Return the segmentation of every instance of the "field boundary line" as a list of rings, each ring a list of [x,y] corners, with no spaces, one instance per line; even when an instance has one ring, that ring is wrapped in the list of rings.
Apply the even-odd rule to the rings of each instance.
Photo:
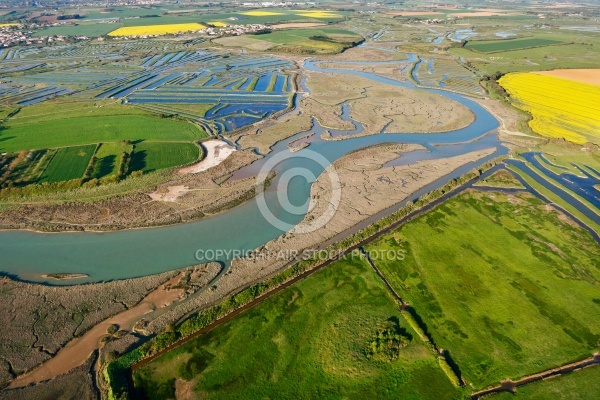
[[[573,372],[586,367],[596,366],[596,365],[600,364],[600,353],[594,353],[593,355],[583,360],[570,363],[534,374],[527,375],[515,381],[508,379],[502,381],[500,385],[473,393],[469,398],[473,400],[477,400],[483,397],[496,393],[506,391],[516,393],[516,387],[525,385],[552,377],[561,376],[566,373]]]

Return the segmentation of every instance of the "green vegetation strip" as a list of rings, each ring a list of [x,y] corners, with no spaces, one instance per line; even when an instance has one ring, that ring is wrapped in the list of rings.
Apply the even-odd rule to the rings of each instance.
[[[523,49],[528,48],[545,46],[557,44],[562,44],[563,42],[558,40],[541,38],[529,38],[525,39],[518,39],[500,40],[487,42],[469,41],[465,47],[479,52],[488,53]]]
[[[500,169],[491,175],[486,178],[475,183],[474,186],[492,187],[496,188],[519,189],[526,189],[515,177],[512,173],[504,169]]]
[[[528,167],[540,178],[545,180],[549,184],[557,188],[558,189],[567,193],[573,197],[594,213],[600,216],[600,210],[588,201],[575,192],[564,186],[559,184],[548,176],[534,165],[530,163],[527,163]]]
[[[541,185],[525,172],[520,169],[516,166],[511,165],[507,165],[507,168],[518,175],[538,193],[548,199],[552,203],[557,205],[598,233],[600,230],[600,226],[577,209],[550,190]]]

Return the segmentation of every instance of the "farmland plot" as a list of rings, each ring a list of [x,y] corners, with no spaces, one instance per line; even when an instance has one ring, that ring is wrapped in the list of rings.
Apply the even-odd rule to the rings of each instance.
[[[98,145],[87,145],[83,146],[67,147],[58,149],[40,179],[40,182],[56,182],[82,178]]]
[[[136,171],[151,172],[157,170],[190,163],[198,160],[200,153],[199,147],[192,143],[176,143],[148,142],[144,141],[135,145],[131,158],[129,169],[131,172]]]
[[[542,201],[528,194],[514,196],[497,193],[470,192],[458,196],[369,246],[373,250],[405,250],[406,258],[401,261],[377,260],[377,265],[398,293],[415,308],[440,347],[448,350],[458,364],[466,380],[476,388],[483,388],[507,378],[514,379],[587,357],[596,351],[600,338],[600,321],[596,318],[598,286],[600,279],[600,250],[589,233],[544,205]]]

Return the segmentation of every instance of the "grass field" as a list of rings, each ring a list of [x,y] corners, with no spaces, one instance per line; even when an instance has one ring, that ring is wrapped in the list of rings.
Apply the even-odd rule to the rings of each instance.
[[[40,178],[40,182],[56,182],[82,178],[87,168],[97,146],[95,145],[87,145],[85,146],[80,146],[60,148],[56,152]]]
[[[311,398],[328,399],[351,398],[451,399],[459,397],[460,392],[452,385],[439,366],[434,353],[423,345],[399,312],[398,307],[372,269],[359,259],[341,261],[285,290],[211,332],[167,354],[134,373],[134,379],[137,391],[151,399],[174,398],[183,389],[196,398],[241,398],[245,399],[284,398]],[[372,351],[381,336],[380,332],[411,338],[407,346],[396,350],[383,350],[373,355]]]
[[[168,168],[193,162],[199,159],[200,153],[200,148],[192,143],[160,142],[151,142],[143,141],[143,142],[135,144],[129,167],[130,172],[141,170],[146,173],[161,169]]]
[[[184,122],[139,115],[113,115],[100,117],[80,117],[61,119],[53,119],[48,121],[15,125],[9,122],[6,129],[0,131],[0,151],[17,151],[25,149],[36,149],[106,142],[117,142],[123,140],[159,140],[172,141],[185,140],[192,141],[206,137],[205,133],[194,125]]]
[[[135,107],[125,106],[120,104],[114,100],[77,99],[69,98],[58,98],[56,99],[43,102],[19,108],[17,113],[9,119],[7,126],[14,126],[67,118],[80,117],[92,117],[118,115],[149,115],[149,113]]]
[[[563,138],[576,143],[583,143],[590,141],[598,143],[600,139],[600,86],[591,85],[546,75],[531,73],[514,73],[503,76],[498,82],[509,92],[511,103],[517,107],[532,114],[533,118],[529,123],[531,129],[543,136]]]
[[[511,399],[544,400],[596,399],[600,398],[600,366],[593,366],[548,380],[540,381],[517,388],[516,396],[510,393],[502,393],[488,397],[491,400],[507,400]]]
[[[188,23],[186,24],[176,24],[154,25],[123,27],[117,29],[107,34],[114,37],[125,36],[161,35],[201,30],[207,27],[198,23]]]
[[[596,318],[600,305],[598,286],[600,282],[600,249],[588,232],[558,216],[556,211],[546,209],[541,201],[530,195],[507,196],[499,193],[470,192],[462,194],[369,246],[369,250],[404,249],[407,257],[401,262],[375,261],[396,291],[415,308],[439,347],[447,349],[458,365],[466,381],[478,389],[508,378],[517,378],[589,356],[600,347],[600,321]]]
[[[323,54],[339,53],[353,42],[359,42],[363,37],[349,30],[337,28],[323,28],[319,29],[313,28],[311,29],[298,29],[282,30],[260,35],[246,35],[238,37],[224,38],[218,39],[217,42],[226,46],[236,46],[245,47],[249,49],[262,51],[274,49],[284,52],[300,53]]]
[[[97,160],[94,166],[94,170],[93,177],[100,179],[109,176],[113,176],[118,173],[121,163],[123,153],[132,153],[133,145],[119,142],[117,143],[102,143],[95,154]]]
[[[515,50],[528,48],[545,46],[564,43],[562,41],[544,38],[527,38],[525,39],[512,39],[506,40],[484,41],[471,41],[467,43],[466,48],[485,53],[497,52]]]
[[[124,152],[131,152],[132,146],[124,141],[158,140],[166,143],[161,146],[144,145],[149,147],[136,158],[144,162],[140,170],[147,172],[176,165],[190,162],[198,158],[198,149],[192,142],[206,136],[204,131],[192,124],[167,118],[152,117],[148,112],[136,107],[124,106],[110,100],[84,100],[78,101],[57,99],[50,101],[22,108],[4,123],[5,128],[0,133],[0,152],[10,152],[14,155],[25,150],[32,150],[11,172],[9,180],[18,186],[36,182],[56,182],[65,179],[81,178],[83,174],[77,169],[71,174],[55,173],[59,160],[75,155],[58,148],[81,145],[95,145],[100,143],[91,177],[99,179],[117,176]],[[213,105],[189,105],[203,115],[206,109]],[[65,168],[69,168],[70,161],[66,161]],[[76,158],[72,162],[76,164],[80,159]],[[45,169],[47,172],[40,176]],[[186,105],[180,105],[185,109]]]
[[[83,36],[94,37],[103,36],[118,28],[120,24],[114,23],[81,23],[77,24],[68,24],[53,26],[34,32],[33,36],[50,36],[54,35],[73,36]]]
[[[337,28],[328,28],[316,29],[295,29],[278,31],[261,35],[251,35],[250,38],[267,41],[278,44],[287,44],[305,40],[315,36],[319,36],[330,37],[335,40],[342,40],[347,39],[351,41],[360,39],[360,35],[350,31]]]

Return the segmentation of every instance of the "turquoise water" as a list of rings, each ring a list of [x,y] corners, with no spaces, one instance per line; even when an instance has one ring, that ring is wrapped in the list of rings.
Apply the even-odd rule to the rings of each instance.
[[[25,280],[44,281],[37,275],[51,273],[86,273],[90,278],[69,281],[70,284],[130,278],[158,273],[211,260],[196,259],[197,250],[212,250],[216,249],[250,251],[280,236],[282,232],[263,218],[255,199],[217,216],[190,223],[158,228],[152,228],[102,233],[66,233],[48,234],[20,231],[0,231],[0,271]],[[289,201],[295,205],[303,205],[303,212],[298,215],[289,214],[281,208],[275,189],[278,179],[284,172],[294,168],[305,168],[317,176],[323,171],[324,167],[306,158],[308,150],[318,152],[331,162],[355,150],[381,143],[418,143],[426,147],[428,151],[409,156],[412,163],[422,159],[436,159],[464,153],[483,148],[497,148],[496,156],[505,152],[495,133],[487,134],[498,126],[496,119],[475,102],[457,94],[437,90],[417,89],[439,94],[463,104],[471,109],[476,116],[476,121],[466,128],[446,133],[428,134],[381,134],[338,141],[326,141],[315,139],[308,148],[294,153],[292,157],[276,166],[277,177],[264,197],[272,213],[285,222],[296,224],[302,220],[307,208],[306,201],[309,197],[311,183],[305,179],[293,179],[288,189]],[[264,158],[237,172],[234,177],[252,176],[271,157],[282,152],[288,152],[287,144],[308,133],[304,132],[274,146],[272,152]],[[401,87],[414,87],[410,84],[400,82],[366,73],[341,70],[336,72],[354,74]],[[428,191],[443,185],[450,179],[469,170],[464,168],[429,186]],[[321,69],[308,60],[304,68],[315,70]],[[218,260],[226,262],[232,257],[225,255]],[[318,132],[322,128],[315,124],[313,131]]]

